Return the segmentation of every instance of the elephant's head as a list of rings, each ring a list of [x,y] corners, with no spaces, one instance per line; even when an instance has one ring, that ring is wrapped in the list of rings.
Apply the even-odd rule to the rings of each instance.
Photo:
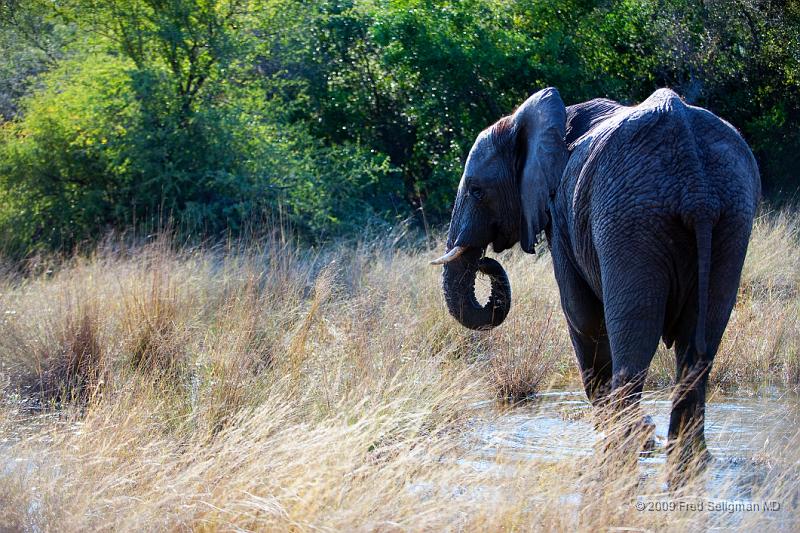
[[[511,115],[501,119],[478,136],[468,156],[454,205],[447,242],[447,253],[431,264],[444,264],[443,287],[449,311],[463,326],[473,329],[490,329],[502,323],[509,311],[511,302],[510,287],[506,273],[499,262],[481,256],[490,242],[495,252],[501,252],[519,242],[524,252],[533,253],[538,236],[549,222],[548,203],[559,182],[568,157],[565,142],[566,111],[557,89],[547,88],[534,94]],[[475,278],[478,269],[491,277],[491,295],[486,305],[480,306],[474,295]]]

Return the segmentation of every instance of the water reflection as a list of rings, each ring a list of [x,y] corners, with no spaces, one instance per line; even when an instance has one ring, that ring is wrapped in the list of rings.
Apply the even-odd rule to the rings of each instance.
[[[535,402],[511,408],[498,408],[491,404],[476,405],[477,417],[470,438],[472,451],[468,460],[474,468],[483,471],[497,468],[497,474],[514,475],[514,462],[529,460],[558,462],[565,459],[592,455],[601,435],[595,430],[591,407],[582,391],[553,391],[541,395]],[[800,398],[796,395],[773,390],[750,396],[742,395],[711,394],[707,404],[706,425],[707,446],[715,458],[707,472],[709,493],[728,498],[748,498],[751,487],[766,475],[766,464],[776,451],[797,446],[800,417]],[[656,425],[656,450],[651,454],[640,458],[641,473],[647,477],[654,477],[658,469],[666,460],[666,446],[671,400],[663,393],[649,393],[642,402],[643,413],[651,416]]]

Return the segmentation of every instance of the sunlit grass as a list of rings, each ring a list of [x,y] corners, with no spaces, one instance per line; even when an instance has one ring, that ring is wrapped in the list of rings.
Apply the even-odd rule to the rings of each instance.
[[[447,315],[440,290],[440,270],[427,265],[429,253],[378,242],[305,251],[276,237],[241,246],[175,250],[164,240],[136,248],[107,247],[28,277],[6,274],[0,288],[0,367],[5,400],[0,412],[0,509],[0,528],[50,530],[134,529],[401,530],[565,530],[622,527],[689,529],[731,524],[729,513],[640,513],[635,507],[637,496],[663,497],[668,470],[661,464],[651,476],[623,475],[623,465],[600,445],[593,456],[521,460],[501,454],[476,461],[470,432],[478,412],[499,400],[523,400],[554,386],[580,388],[548,255],[534,258],[512,250],[501,257],[515,290],[512,312],[505,324],[492,332],[467,332]],[[800,248],[797,216],[784,214],[758,219],[743,276],[741,294],[712,373],[712,387],[754,389],[766,383],[796,389],[800,380]],[[769,518],[773,527],[798,526],[797,440],[765,447],[761,479],[752,486],[752,498],[784,501],[784,514],[737,514],[734,525],[744,528]],[[651,370],[649,388],[668,384],[673,373],[673,353],[661,350]],[[714,498],[701,476],[672,498]],[[604,436],[614,442],[617,428],[607,427]]]

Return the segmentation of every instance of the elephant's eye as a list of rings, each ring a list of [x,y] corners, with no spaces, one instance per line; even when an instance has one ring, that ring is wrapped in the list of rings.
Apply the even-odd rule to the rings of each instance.
[[[482,199],[484,195],[484,191],[480,188],[476,186],[472,186],[469,191],[471,196],[473,196],[476,200],[480,200]]]

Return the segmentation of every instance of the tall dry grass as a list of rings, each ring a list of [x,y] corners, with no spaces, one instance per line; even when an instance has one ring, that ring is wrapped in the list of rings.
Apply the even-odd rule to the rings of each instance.
[[[305,251],[276,237],[245,245],[176,250],[165,240],[138,247],[108,246],[25,278],[8,273],[0,283],[0,367],[4,401],[0,410],[0,528],[48,530],[186,529],[307,530],[563,530],[623,527],[692,529],[728,525],[745,528],[764,521],[775,527],[798,527],[798,450],[795,442],[776,442],[763,451],[767,462],[749,489],[754,499],[781,499],[784,512],[746,514],[636,511],[636,497],[665,498],[666,466],[648,476],[626,475],[601,446],[592,457],[520,460],[512,455],[477,459],[470,433],[477,417],[491,417],[486,408],[495,399],[517,401],[554,386],[580,386],[547,254],[535,259],[515,251],[503,254],[515,295],[511,316],[500,329],[480,333],[465,331],[446,314],[440,292],[440,271],[427,265],[429,253],[393,247],[391,240]],[[759,218],[744,273],[740,298],[711,376],[717,387],[779,385],[796,389],[800,380],[800,249],[798,216],[783,214]],[[659,353],[651,373],[651,387],[668,382],[672,373],[671,353]],[[713,498],[701,476],[669,498]],[[605,438],[614,441],[616,428],[605,428]]]

